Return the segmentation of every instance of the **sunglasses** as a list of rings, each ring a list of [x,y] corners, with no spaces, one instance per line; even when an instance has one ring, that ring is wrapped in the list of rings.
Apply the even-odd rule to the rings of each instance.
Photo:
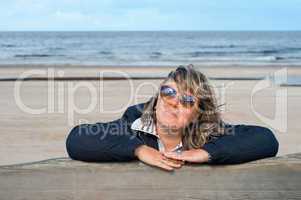
[[[163,99],[168,102],[168,101],[172,101],[176,99],[177,97],[177,91],[173,88],[169,86],[165,85],[162,85],[160,89],[160,94]],[[196,102],[196,98],[194,96],[190,95],[181,95],[179,98],[180,103],[185,107],[192,107],[194,106]]]

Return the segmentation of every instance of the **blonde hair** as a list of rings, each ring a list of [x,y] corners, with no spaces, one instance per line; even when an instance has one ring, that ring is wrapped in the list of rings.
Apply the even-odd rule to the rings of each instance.
[[[180,66],[175,70],[170,72],[167,77],[162,83],[163,84],[169,81],[174,81],[177,85],[180,92],[186,91],[190,91],[193,95],[199,99],[197,109],[198,114],[196,119],[183,129],[182,136],[182,142],[184,149],[194,149],[202,147],[204,144],[213,138],[224,134],[224,123],[221,118],[214,92],[212,88],[209,84],[208,80],[205,75],[198,71],[194,69],[193,65],[189,65],[187,66]],[[159,93],[157,93],[144,107],[143,113],[141,119],[144,127],[149,127],[152,122],[156,123],[155,108],[157,101]]]

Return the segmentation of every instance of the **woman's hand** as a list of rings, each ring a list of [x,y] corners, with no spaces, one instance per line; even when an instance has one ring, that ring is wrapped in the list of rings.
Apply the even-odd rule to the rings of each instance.
[[[135,150],[135,154],[138,158],[141,161],[152,166],[154,166],[170,171],[174,170],[174,168],[180,168],[184,163],[184,162],[177,159],[177,160],[165,157],[162,153],[157,150],[146,145],[141,145]]]
[[[165,156],[168,158],[177,160],[190,162],[195,163],[201,163],[208,162],[209,158],[209,156],[208,152],[202,149],[193,149],[189,150],[183,151],[179,153],[173,152],[165,152],[164,155]]]

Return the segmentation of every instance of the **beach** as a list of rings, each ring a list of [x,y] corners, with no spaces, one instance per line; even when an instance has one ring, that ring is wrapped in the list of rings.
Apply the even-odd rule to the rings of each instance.
[[[68,156],[65,149],[65,140],[71,128],[80,123],[92,123],[109,121],[119,118],[128,106],[147,101],[154,93],[162,80],[173,67],[169,66],[109,66],[91,65],[87,66],[79,65],[47,65],[22,64],[18,65],[0,65],[0,91],[1,95],[0,104],[0,130],[1,136],[0,165],[7,165]],[[228,65],[197,65],[198,69],[208,76],[216,91],[218,102],[225,105],[221,107],[222,116],[226,122],[237,124],[250,124],[266,126],[273,130],[280,144],[278,155],[283,155],[301,152],[300,144],[301,140],[299,122],[301,106],[301,87],[294,85],[288,86],[276,84],[272,81],[269,81],[265,78],[286,73],[288,77],[293,76],[301,76],[301,67],[294,65],[270,65],[250,66]]]

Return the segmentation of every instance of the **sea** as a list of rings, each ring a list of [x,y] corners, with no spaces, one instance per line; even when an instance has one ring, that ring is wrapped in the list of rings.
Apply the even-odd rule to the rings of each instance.
[[[68,64],[122,66],[122,65],[131,66],[165,66],[185,64],[226,65],[230,64],[253,65],[271,65],[280,64],[301,65],[301,31],[279,31],[275,32],[255,31],[230,31],[226,32],[222,31],[107,31],[95,32],[91,32],[0,32],[0,64]]]

